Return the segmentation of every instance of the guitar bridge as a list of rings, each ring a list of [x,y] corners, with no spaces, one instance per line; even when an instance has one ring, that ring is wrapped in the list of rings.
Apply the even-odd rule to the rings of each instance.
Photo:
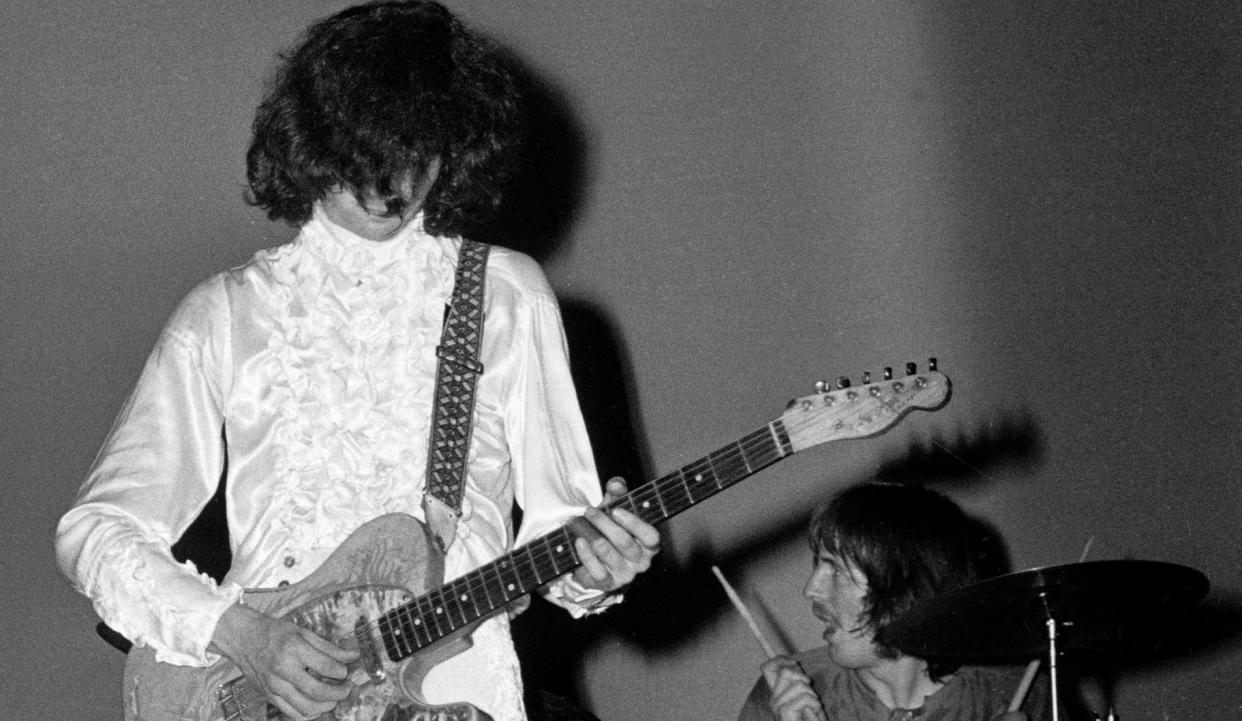
[[[225,720],[232,721],[265,721],[271,717],[270,709],[264,696],[246,682],[245,677],[239,677],[228,682],[220,684],[217,694],[217,701]]]

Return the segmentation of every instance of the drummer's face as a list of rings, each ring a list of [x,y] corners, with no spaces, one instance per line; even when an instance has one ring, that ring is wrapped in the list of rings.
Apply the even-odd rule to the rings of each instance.
[[[864,668],[872,666],[880,660],[876,652],[873,632],[860,621],[865,610],[864,601],[867,591],[867,579],[855,566],[828,552],[820,551],[816,556],[813,569],[804,589],[804,595],[811,600],[813,614],[826,624],[823,636],[829,647],[830,656],[838,665],[848,668]]]

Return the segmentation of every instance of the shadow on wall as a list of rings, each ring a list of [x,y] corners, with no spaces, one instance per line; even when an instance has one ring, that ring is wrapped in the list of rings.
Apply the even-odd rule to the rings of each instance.
[[[525,117],[522,148],[517,161],[515,175],[509,184],[504,197],[491,220],[468,233],[473,239],[522,251],[543,263],[563,249],[579,209],[586,184],[585,169],[587,161],[583,134],[562,94],[533,75],[524,63],[510,55],[511,65],[524,95]]]

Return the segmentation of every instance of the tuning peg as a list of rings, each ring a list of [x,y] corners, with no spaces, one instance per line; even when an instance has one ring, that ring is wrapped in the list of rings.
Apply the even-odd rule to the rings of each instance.
[[[829,383],[823,380],[819,380],[814,383],[814,392],[818,393],[822,393],[826,392],[829,388]]]
[[[842,389],[849,388],[851,384],[849,377],[845,376],[840,376],[836,381],[836,388]]]
[[[885,367],[883,371],[883,380],[891,380],[893,376],[892,369],[891,367]]]
[[[907,376],[908,375],[915,375],[917,372],[917,365],[912,362],[907,362],[905,366]]]
[[[931,357],[929,360],[928,365],[929,371],[935,372],[938,368],[937,358]]]
[[[870,372],[863,372],[862,377],[862,383],[865,385],[871,383],[871,376]]]

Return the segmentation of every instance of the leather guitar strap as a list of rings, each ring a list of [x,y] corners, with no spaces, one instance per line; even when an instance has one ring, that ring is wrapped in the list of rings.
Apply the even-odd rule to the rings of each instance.
[[[484,327],[484,292],[486,264],[490,246],[463,238],[460,248],[452,297],[447,308],[441,341],[435,352],[438,358],[435,395],[432,412],[425,491],[422,503],[425,519],[441,551],[446,552],[456,535],[456,525],[460,516],[466,476],[466,463],[471,438],[472,418],[478,378],[484,369],[479,359]]]

